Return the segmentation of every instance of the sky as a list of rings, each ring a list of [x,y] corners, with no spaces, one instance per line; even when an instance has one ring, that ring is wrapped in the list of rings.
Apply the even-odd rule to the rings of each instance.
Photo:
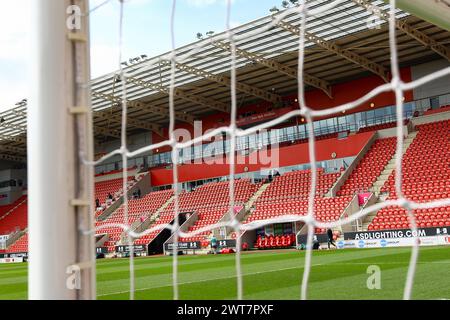
[[[29,87],[29,71],[31,53],[29,32],[31,27],[31,2],[40,0],[0,0],[0,112],[12,107],[17,102],[28,97]],[[171,51],[170,21],[173,0],[125,0],[123,39],[123,61],[144,54],[150,57]],[[120,6],[118,0],[110,0],[104,4],[106,0],[90,0],[91,9],[101,6],[90,14],[91,58],[91,77],[95,78],[119,68],[119,13]],[[175,29],[175,43],[177,47],[196,41],[197,32],[205,33],[209,30],[217,32],[226,30],[227,0],[176,0]],[[230,23],[232,27],[263,17],[269,13],[269,9],[275,5],[280,6],[281,0],[232,0]]]

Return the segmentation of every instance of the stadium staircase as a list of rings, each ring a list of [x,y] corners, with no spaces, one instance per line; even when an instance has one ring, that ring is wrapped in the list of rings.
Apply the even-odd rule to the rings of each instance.
[[[387,164],[384,169],[373,184],[373,186],[369,189],[372,191],[378,196],[380,195],[381,189],[386,182],[389,178],[389,177],[394,170],[395,168],[395,152],[394,154]],[[410,132],[403,142],[402,154],[404,155],[414,140],[417,135],[417,131],[413,132]]]
[[[152,227],[152,225],[156,223],[160,217],[162,212],[174,201],[175,197],[173,194],[167,201],[152,214],[148,215],[143,221],[139,220],[136,220],[131,226],[131,230],[132,230],[137,233],[140,233]],[[127,242],[127,237],[125,233],[123,233],[119,242],[118,245],[123,244]]]
[[[244,205],[243,211],[240,215],[239,212],[236,216],[236,219],[241,222],[246,221],[247,219],[255,208],[254,205],[257,201],[258,199],[265,191],[269,186],[271,182],[266,181],[266,182],[261,185],[261,186],[253,195]],[[233,230],[232,228],[228,228],[226,234],[227,234],[224,238],[228,239],[232,238],[232,239],[236,238],[236,234]],[[223,238],[219,235],[215,237],[219,238],[217,239]]]
[[[12,238],[8,239],[6,252],[11,253],[21,253],[28,252],[28,234],[27,229],[26,229],[16,233]]]
[[[8,214],[20,205],[27,200],[27,196],[25,194],[18,199],[12,203],[8,205],[4,205],[0,206],[0,219],[4,216]]]
[[[16,205],[2,216],[0,218],[0,235],[5,235],[22,230],[27,229],[27,197],[16,202]]]
[[[360,210],[357,199],[358,193],[370,191],[374,193],[369,200],[370,204],[374,204],[382,201],[386,198],[380,194],[381,188],[389,177],[395,167],[396,137],[394,137],[376,139],[354,168],[344,183],[337,192],[338,196],[346,195],[354,197],[349,205],[344,211],[343,215],[349,216]],[[353,225],[347,225],[343,231],[367,230],[369,224],[376,215],[376,211],[365,217],[357,223]],[[403,141],[403,153],[404,155],[418,133],[410,131]]]
[[[122,178],[119,178],[103,182],[98,182],[95,184],[96,192],[96,198],[98,198],[98,195],[106,195],[110,192],[114,197],[113,202],[109,205],[101,204],[107,207],[102,210],[96,212],[97,220],[105,220],[115,212],[123,203],[125,194],[130,198],[134,191],[135,191],[139,188],[143,194],[147,193],[149,186],[149,179],[144,179],[148,172],[134,176],[129,176],[127,183],[127,188],[126,192],[123,192],[122,182]],[[105,182],[109,183],[109,188],[106,194],[102,189]],[[102,190],[102,191],[97,193],[97,190]]]
[[[185,232],[191,232],[209,225],[215,224],[226,218],[229,211],[229,181],[219,181],[221,182],[208,183],[201,186],[190,192],[181,192],[179,196],[179,212],[183,214],[188,213],[193,214],[186,221],[183,227]],[[250,179],[239,179],[235,181],[235,214],[241,214],[245,205],[254,194],[261,188],[261,184],[253,184]],[[172,201],[160,210],[159,218],[155,219],[150,223],[143,230],[163,224],[172,223],[174,215],[174,202]],[[135,244],[149,244],[149,251],[154,241],[161,240],[158,234],[165,231],[157,230],[135,241]],[[211,233],[211,231],[206,231],[195,236],[178,239],[181,242],[187,242],[204,241]]]
[[[450,120],[442,121],[417,125],[418,132],[403,158],[402,167],[402,194],[408,199],[421,203],[442,199],[450,197],[450,169],[448,160]],[[368,230],[405,229],[410,227],[409,218],[405,209],[397,206],[389,206],[378,211],[376,216],[368,226]],[[419,209],[413,210],[418,228],[450,226],[450,206],[425,209]],[[395,178],[395,170],[393,170],[380,190],[389,199],[396,199]]]
[[[171,197],[173,193],[172,190],[161,191],[151,192],[138,199],[130,199],[128,202],[128,224],[136,226],[147,219],[149,215],[151,215]],[[109,239],[104,244],[108,249],[108,251],[113,251],[116,245],[123,239],[127,239],[124,235],[123,228],[116,226],[107,226],[110,224],[123,224],[125,219],[125,208],[123,204],[105,220],[97,220],[96,225],[97,227],[104,226],[104,229],[99,230],[96,234],[103,234],[107,233],[109,235]]]
[[[381,192],[382,189],[395,169],[395,151],[394,154],[387,164],[370,189],[374,193],[375,199],[372,204],[380,203],[386,200],[387,196]],[[409,133],[407,137],[404,139],[402,152],[404,156],[416,137],[418,132],[414,131]],[[376,211],[365,216],[362,222],[362,231],[367,231],[374,218],[376,217],[378,212]]]
[[[253,195],[249,200],[249,201],[245,203],[244,207],[246,211],[250,210],[253,206],[256,201],[269,186],[271,182],[267,182],[261,185],[261,186]]]

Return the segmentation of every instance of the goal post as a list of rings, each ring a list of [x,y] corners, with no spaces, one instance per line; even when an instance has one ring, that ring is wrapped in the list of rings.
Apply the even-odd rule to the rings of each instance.
[[[28,295],[29,299],[95,299],[95,247],[94,238],[90,232],[93,228],[93,169],[85,164],[85,160],[91,160],[93,153],[93,140],[90,105],[89,82],[90,78],[89,63],[89,34],[87,17],[80,13],[88,11],[87,0],[32,0],[32,60],[31,95],[28,108],[28,165],[29,203],[28,222],[29,238]]]

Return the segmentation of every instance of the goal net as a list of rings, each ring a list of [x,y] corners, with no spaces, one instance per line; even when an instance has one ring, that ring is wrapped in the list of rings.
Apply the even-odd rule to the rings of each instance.
[[[403,120],[404,108],[403,93],[450,74],[450,68],[442,69],[410,82],[401,79],[396,40],[400,26],[397,22],[406,14],[396,7],[399,1],[337,0],[283,1],[283,8],[271,10],[271,21],[254,27],[251,32],[239,33],[232,27],[231,16],[232,0],[226,0],[226,31],[219,34],[209,33],[196,43],[194,48],[187,51],[175,48],[175,14],[178,3],[173,0],[170,27],[172,50],[167,55],[141,62],[134,67],[127,67],[120,63],[113,99],[115,118],[121,111],[120,147],[94,161],[87,158],[85,154],[80,155],[86,166],[97,166],[117,155],[121,156],[123,177],[122,190],[128,190],[128,161],[139,155],[167,147],[171,148],[174,199],[173,204],[174,224],[158,224],[140,232],[133,231],[128,215],[128,197],[124,196],[123,211],[124,222],[103,224],[90,232],[92,236],[103,229],[119,227],[128,235],[125,242],[129,247],[129,298],[134,299],[135,288],[134,261],[134,241],[161,229],[169,229],[173,234],[172,258],[173,262],[172,287],[174,299],[179,299],[179,274],[177,249],[180,238],[196,236],[206,231],[213,231],[223,227],[233,229],[236,236],[235,268],[237,289],[236,298],[243,299],[245,283],[241,266],[241,234],[246,231],[253,230],[265,225],[287,221],[304,223],[307,229],[307,241],[303,274],[299,286],[299,298],[307,300],[312,261],[312,242],[315,228],[335,228],[348,224],[388,206],[399,206],[407,210],[412,231],[416,235],[417,227],[413,210],[435,208],[450,205],[450,199],[443,199],[426,202],[416,202],[406,198],[402,191],[402,149],[405,136]],[[236,142],[239,138],[257,134],[295,117],[303,117],[306,123],[311,176],[307,210],[304,215],[288,215],[267,220],[255,221],[244,224],[235,217],[235,157],[229,156],[229,190],[228,219],[190,232],[179,229],[180,195],[182,191],[178,173],[179,165],[183,160],[181,152],[213,137],[225,135],[230,144],[228,152],[232,156],[237,153]],[[395,191],[397,198],[366,207],[355,214],[335,221],[326,222],[317,220],[314,213],[314,204],[318,180],[314,120],[351,111],[361,105],[367,104],[377,95],[391,91],[395,94],[396,132],[395,179]],[[355,23],[355,28],[367,29],[381,25],[388,25],[389,39],[390,69],[385,76],[387,81],[354,101],[326,109],[317,110],[306,104],[305,87],[312,84],[321,87],[311,75],[304,72],[305,51],[322,40],[313,33],[314,25],[309,25],[317,17],[325,18],[342,13],[340,6],[351,7],[355,5],[360,9],[354,13],[355,17],[363,17],[371,23]],[[237,125],[237,113],[239,102],[237,98],[237,69],[252,60],[263,64],[264,57],[256,52],[250,52],[244,63],[242,56],[242,45],[245,41],[274,28],[279,28],[297,33],[295,45],[298,56],[297,80],[298,86],[298,108],[270,121],[243,129]],[[231,104],[229,108],[229,125],[220,126],[198,137],[180,142],[176,133],[177,110],[176,99],[179,92],[178,86],[183,83],[176,70],[183,65],[194,64],[199,52],[211,44],[227,53]],[[168,97],[168,139],[130,152],[127,140],[128,115],[130,108],[135,109],[137,104],[129,98],[130,87],[139,73],[149,70],[158,63],[170,68],[169,76],[158,89],[155,85],[146,88],[152,92],[162,88]],[[415,238],[404,288],[403,299],[410,299],[419,252],[418,242]],[[120,17],[117,30],[119,41],[119,62],[124,61],[123,29],[127,21],[125,13],[128,1],[120,1]],[[336,46],[322,43],[322,46],[329,45],[332,51],[356,62],[365,69],[380,73],[375,64],[352,55]],[[90,10],[102,10],[102,3],[98,6]],[[424,10],[418,3],[417,12]]]

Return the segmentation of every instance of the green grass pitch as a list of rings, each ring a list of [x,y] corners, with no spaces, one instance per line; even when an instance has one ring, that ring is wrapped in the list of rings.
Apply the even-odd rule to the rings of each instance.
[[[381,249],[367,249],[316,251],[313,255],[308,299],[401,299],[411,252],[411,248],[383,248]],[[286,251],[242,253],[242,263],[245,299],[298,299],[300,295],[300,285],[302,276],[305,251]],[[181,299],[236,299],[235,255],[210,255],[206,256],[179,256],[179,290]],[[414,284],[413,299],[450,299],[450,247],[427,247],[420,249],[419,261]],[[136,279],[136,299],[172,299],[172,262],[171,257],[148,257],[135,259]],[[98,260],[97,269],[97,290],[99,299],[127,299],[129,283],[128,259]],[[27,299],[27,264],[2,264],[0,268],[0,299]],[[371,265],[377,265],[381,270],[381,289],[368,289],[366,284],[369,276],[366,269]]]

